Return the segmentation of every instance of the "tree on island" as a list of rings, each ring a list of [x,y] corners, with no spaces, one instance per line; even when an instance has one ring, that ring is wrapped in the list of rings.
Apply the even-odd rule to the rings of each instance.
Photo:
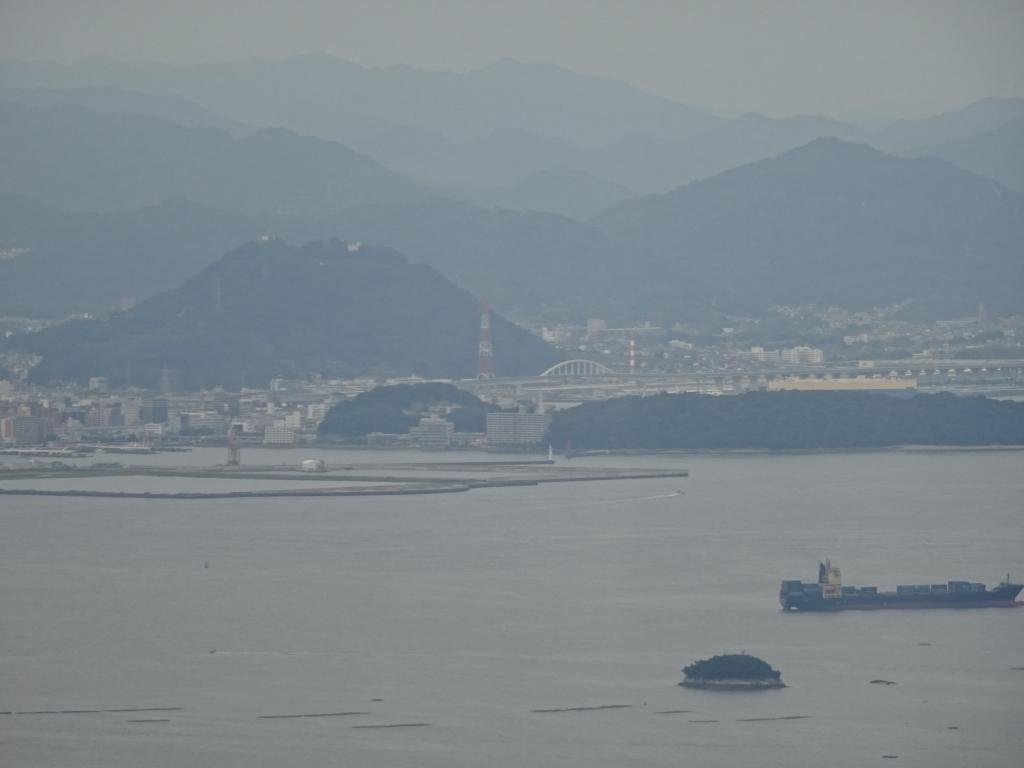
[[[471,393],[444,382],[424,382],[426,383],[380,386],[337,404],[327,413],[318,430],[319,440],[362,440],[371,432],[405,433],[419,421],[420,417],[436,406],[450,406],[451,410],[445,418],[453,423],[457,432],[483,432],[486,427],[486,413],[499,409],[484,402]]]
[[[949,393],[921,394],[905,399],[870,392],[784,391],[780,392],[752,392],[725,397],[687,393],[624,397],[586,403],[555,412],[547,437],[548,442],[559,447],[570,442],[575,449],[648,450],[802,450],[867,448],[903,445],[1024,445],[1024,403],[995,400],[976,396],[963,398]]]
[[[682,670],[689,680],[781,680],[781,673],[759,658],[746,654],[725,654],[694,662]]]

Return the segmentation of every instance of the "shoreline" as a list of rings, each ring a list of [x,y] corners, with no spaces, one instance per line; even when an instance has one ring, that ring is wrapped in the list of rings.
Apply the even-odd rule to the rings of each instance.
[[[872,453],[958,453],[1015,452],[1024,451],[1024,444],[1000,445],[942,445],[907,444],[903,445],[864,447],[818,448],[708,448],[704,449],[690,448],[666,449],[581,449],[568,456],[562,456],[567,460],[600,456],[719,456],[723,457],[736,456],[793,456],[859,454]]]
[[[723,691],[750,691],[771,690],[784,688],[787,686],[779,679],[771,678],[749,679],[727,678],[717,679],[692,679],[688,678],[680,682],[679,686],[691,689],[700,690]]]

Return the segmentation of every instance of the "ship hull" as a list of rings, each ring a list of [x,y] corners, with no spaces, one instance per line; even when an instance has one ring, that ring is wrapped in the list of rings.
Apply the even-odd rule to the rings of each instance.
[[[785,582],[780,592],[780,603],[785,610],[820,612],[850,610],[962,609],[999,607],[1006,608],[1023,605],[1015,599],[1022,589],[1022,585],[1012,584],[1002,584],[991,590],[967,592],[935,592],[928,594],[910,594],[891,592],[873,592],[866,595],[855,589],[852,593],[826,598],[820,589],[815,589],[816,585],[801,585],[799,591],[790,586],[794,582]]]
[[[787,610],[812,611],[821,612],[849,610],[896,610],[919,609],[959,609],[992,608],[996,607],[1009,608],[1018,607],[1022,604],[1014,600],[991,600],[971,602],[915,602],[899,601],[867,603],[852,603],[840,601],[828,601],[822,600],[815,602],[804,601],[784,604],[783,608]]]

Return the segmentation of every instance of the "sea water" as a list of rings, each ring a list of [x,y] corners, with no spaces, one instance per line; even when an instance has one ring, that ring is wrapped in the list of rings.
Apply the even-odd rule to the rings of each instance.
[[[832,558],[848,584],[884,587],[962,579],[995,583],[1009,571],[1024,578],[1024,452],[891,452],[825,455],[594,457],[570,460],[569,466],[687,467],[690,478],[552,484],[430,496],[182,501],[0,496],[0,713],[0,764],[14,766],[246,766],[572,766],[1019,766],[1024,747],[1024,609],[783,613],[776,598],[781,579],[815,580],[818,559]],[[681,666],[715,653],[746,651],[781,669],[787,689],[753,693],[714,693],[680,688]],[[193,464],[223,459],[202,451],[137,459]],[[327,461],[388,461],[387,453],[324,453]],[[194,479],[159,478],[160,490],[191,490]],[[282,463],[284,452],[248,452],[247,462]],[[402,454],[401,460],[438,460],[447,456]],[[107,482],[135,490],[139,477]]]

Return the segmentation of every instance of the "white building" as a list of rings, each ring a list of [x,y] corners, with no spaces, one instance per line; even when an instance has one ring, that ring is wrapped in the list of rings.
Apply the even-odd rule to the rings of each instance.
[[[755,346],[750,348],[749,356],[760,362],[777,361],[780,359],[780,354],[778,350],[767,350],[759,346]]]
[[[191,430],[204,430],[214,434],[224,434],[227,429],[227,420],[223,414],[215,411],[194,411],[180,413],[181,428],[186,427]]]
[[[823,362],[824,356],[823,350],[816,348],[812,348],[805,346],[799,346],[788,349],[781,350],[781,358],[783,362],[793,364],[818,364]]]
[[[486,429],[486,442],[491,445],[530,444],[542,443],[550,421],[550,414],[537,413],[533,414],[519,413],[493,412],[487,414]]]
[[[444,419],[432,415],[420,419],[419,424],[409,430],[410,437],[415,444],[422,448],[433,449],[441,449],[450,447],[454,428],[452,423]]]

